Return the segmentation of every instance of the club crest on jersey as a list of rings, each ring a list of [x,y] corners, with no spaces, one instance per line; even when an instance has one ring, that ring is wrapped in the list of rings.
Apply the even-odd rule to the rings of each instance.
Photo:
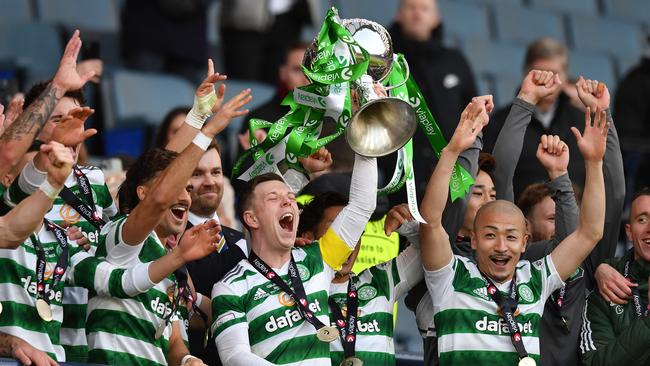
[[[377,296],[377,290],[372,286],[369,285],[361,287],[358,291],[358,298],[365,301],[370,300]]]
[[[278,302],[282,305],[288,307],[294,306],[295,302],[292,297],[285,292],[281,292],[279,293],[278,294]]]
[[[79,222],[81,218],[80,214],[70,206],[66,204],[65,204],[61,206],[59,213],[62,219],[71,224],[75,224]]]
[[[299,275],[300,278],[303,282],[308,280],[309,279],[311,274],[308,268],[305,266],[299,263],[296,265]]]
[[[528,285],[524,284],[523,284],[519,286],[518,291],[519,295],[523,300],[527,302],[531,302],[534,300],[534,296],[532,291]]]

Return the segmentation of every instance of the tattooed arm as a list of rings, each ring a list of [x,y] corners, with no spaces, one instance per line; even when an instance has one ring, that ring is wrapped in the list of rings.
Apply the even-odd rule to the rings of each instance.
[[[79,75],[76,69],[76,60],[82,43],[77,29],[66,46],[57,71],[52,81],[33,103],[25,109],[23,113],[18,117],[0,137],[0,177],[5,176],[19,161],[27,151],[36,136],[49,118],[57,103],[67,91],[79,89],[93,76],[93,72],[83,75]]]

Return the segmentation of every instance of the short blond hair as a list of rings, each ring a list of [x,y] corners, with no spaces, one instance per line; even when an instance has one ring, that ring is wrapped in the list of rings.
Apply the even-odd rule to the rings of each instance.
[[[529,44],[526,51],[524,62],[524,71],[529,71],[530,67],[535,61],[552,59],[560,57],[565,59],[564,68],[566,70],[568,66],[568,48],[561,42],[552,38],[540,38]]]

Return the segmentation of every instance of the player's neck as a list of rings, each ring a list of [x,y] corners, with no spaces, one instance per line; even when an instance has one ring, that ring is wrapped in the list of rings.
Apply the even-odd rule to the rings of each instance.
[[[257,255],[261,259],[269,266],[276,269],[281,267],[289,261],[291,257],[291,249],[282,248],[278,245],[272,245],[269,243],[261,242],[253,240],[251,245],[252,249]]]

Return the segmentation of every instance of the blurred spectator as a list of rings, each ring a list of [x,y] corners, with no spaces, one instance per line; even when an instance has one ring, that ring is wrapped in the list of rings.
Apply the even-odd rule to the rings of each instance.
[[[174,73],[195,81],[203,70],[207,56],[207,22],[206,13],[207,9],[206,0],[126,0],[123,7],[121,41],[123,57],[127,66],[138,70]]]
[[[421,90],[432,113],[445,137],[449,139],[455,130],[459,116],[466,105],[477,92],[474,78],[468,63],[463,55],[456,49],[448,48],[443,45],[443,26],[437,4],[437,0],[401,0],[395,22],[389,29],[395,53],[403,53],[409,65],[411,73]],[[424,133],[419,128],[414,137],[414,151],[418,158],[414,160],[414,164],[418,195],[421,199],[436,160],[432,149]],[[395,165],[395,154],[379,161],[385,180],[391,176]],[[406,200],[393,197],[392,203],[405,202]]]
[[[301,42],[297,42],[287,49],[283,62],[279,67],[277,71],[278,79],[276,92],[272,98],[264,104],[253,110],[246,116],[239,132],[239,136],[240,148],[239,153],[250,148],[248,128],[248,121],[253,118],[263,119],[267,121],[274,122],[291,110],[289,107],[280,104],[290,90],[291,91],[297,87],[303,86],[309,83],[302,70],[302,60],[308,44]],[[256,131],[256,139],[261,142],[266,138],[266,131],[261,129]]]
[[[181,107],[174,108],[167,113],[162,122],[156,135],[153,147],[165,148],[168,143],[183,124],[188,113],[191,107]],[[229,179],[224,176],[223,198],[217,212],[223,224],[232,227],[238,227],[238,222],[235,216],[234,201],[234,190]]]
[[[278,67],[283,63],[287,49],[300,40],[303,25],[320,22],[321,17],[318,13],[321,3],[317,0],[224,0],[221,9],[220,30],[223,43],[223,52],[226,73],[230,78],[261,81],[274,85],[278,79]]]
[[[626,184],[628,196],[645,186],[650,186],[650,177],[647,173],[650,168],[650,151],[648,147],[648,139],[650,135],[650,33],[645,38],[645,44],[641,59],[638,65],[631,69],[622,80],[617,88],[614,104],[615,118],[625,159],[627,178]]]
[[[542,134],[557,135],[569,145],[569,151],[578,151],[576,141],[570,130],[571,126],[579,126],[585,118],[582,111],[572,105],[570,97],[561,90],[543,99],[537,104],[535,112],[525,134],[523,147],[513,180],[515,200],[519,197],[524,188],[530,184],[542,182],[547,179],[547,175],[543,167],[536,160],[536,150]],[[542,38],[531,43],[527,49],[524,62],[524,76],[532,69],[550,71],[559,74],[562,84],[567,83],[568,57],[568,51],[562,43],[554,39]],[[507,106],[493,113],[490,119],[490,123],[484,130],[484,151],[492,151],[498,135],[512,106]],[[569,174],[572,180],[582,186],[584,181],[584,162],[579,154],[570,154]]]
[[[154,143],[152,147],[157,147],[164,148],[170,140],[173,135],[177,132],[184,122],[187,114],[190,110],[190,107],[184,106],[180,106],[170,110],[165,116],[156,134]]]

